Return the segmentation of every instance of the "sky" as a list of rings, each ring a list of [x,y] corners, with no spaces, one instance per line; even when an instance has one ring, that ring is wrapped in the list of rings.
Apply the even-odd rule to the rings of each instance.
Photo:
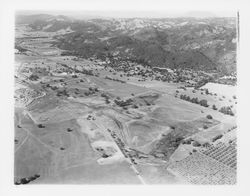
[[[101,10],[100,11],[96,10],[92,11],[88,10],[81,10],[83,11],[77,10],[76,11],[70,10],[47,10],[45,11],[41,10],[31,11],[33,10],[25,11],[20,11],[17,13],[22,14],[44,14],[61,15],[70,16],[79,19],[98,17],[115,18],[132,18],[136,17],[141,18],[164,18],[185,17],[196,17],[200,18],[205,17],[235,17],[236,15],[236,11],[183,11],[179,11],[167,10],[163,11],[159,10],[155,11],[154,10],[146,11],[136,11],[126,10],[128,11],[122,10],[120,11],[118,10],[113,11]]]

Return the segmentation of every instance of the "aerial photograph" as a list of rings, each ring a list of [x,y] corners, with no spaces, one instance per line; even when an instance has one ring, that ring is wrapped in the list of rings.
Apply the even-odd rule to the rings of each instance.
[[[91,184],[123,184],[170,185],[176,184],[199,185],[237,185],[237,93],[237,54],[239,13],[224,16],[210,13],[196,12],[160,15],[123,13],[80,11],[47,11],[17,10],[15,14],[14,85],[14,163],[13,184],[18,185],[49,184]]]

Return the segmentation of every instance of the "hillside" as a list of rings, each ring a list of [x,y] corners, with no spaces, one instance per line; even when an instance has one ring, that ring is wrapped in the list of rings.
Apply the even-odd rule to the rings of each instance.
[[[143,63],[152,67],[191,68],[191,69],[208,71],[217,70],[227,74],[236,71],[236,18],[204,18],[200,19],[192,18],[174,18],[152,19],[137,18],[121,19],[103,19],[75,20],[62,16],[38,15],[33,16],[25,16],[17,17],[17,24],[27,24],[35,31],[42,31],[53,32],[68,28],[74,32],[62,35],[56,37],[57,41],[55,45],[60,48],[68,51],[66,54],[80,55],[86,58],[96,56],[104,60],[106,57],[131,60]]]

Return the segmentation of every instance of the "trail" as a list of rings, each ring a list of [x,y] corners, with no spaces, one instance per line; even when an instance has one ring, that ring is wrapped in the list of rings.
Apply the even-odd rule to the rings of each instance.
[[[34,135],[27,129],[23,128],[28,134],[28,135],[32,137],[36,140],[41,144],[43,145],[49,150],[55,153],[57,153],[59,152],[51,148],[52,147],[42,141]]]
[[[19,150],[26,141],[27,140],[29,136],[27,132],[27,134],[25,138],[22,142],[23,143],[19,144],[20,145],[16,148],[15,153]]]

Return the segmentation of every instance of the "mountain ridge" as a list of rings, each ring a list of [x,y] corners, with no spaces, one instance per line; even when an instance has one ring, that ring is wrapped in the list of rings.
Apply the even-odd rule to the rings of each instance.
[[[68,54],[78,55],[87,58],[94,56],[102,57],[103,60],[105,57],[133,60],[144,63],[152,67],[189,68],[198,70],[213,71],[220,71],[226,73],[236,72],[236,41],[236,18],[155,18],[146,19],[144,18],[135,18],[103,19],[99,18],[84,20],[77,20],[62,16],[41,15],[37,15],[31,20],[27,15],[23,18],[32,30],[37,31],[55,32],[64,29],[70,28],[73,31],[64,35],[57,36],[55,45],[64,50],[68,50]],[[23,24],[20,17],[17,24]]]

